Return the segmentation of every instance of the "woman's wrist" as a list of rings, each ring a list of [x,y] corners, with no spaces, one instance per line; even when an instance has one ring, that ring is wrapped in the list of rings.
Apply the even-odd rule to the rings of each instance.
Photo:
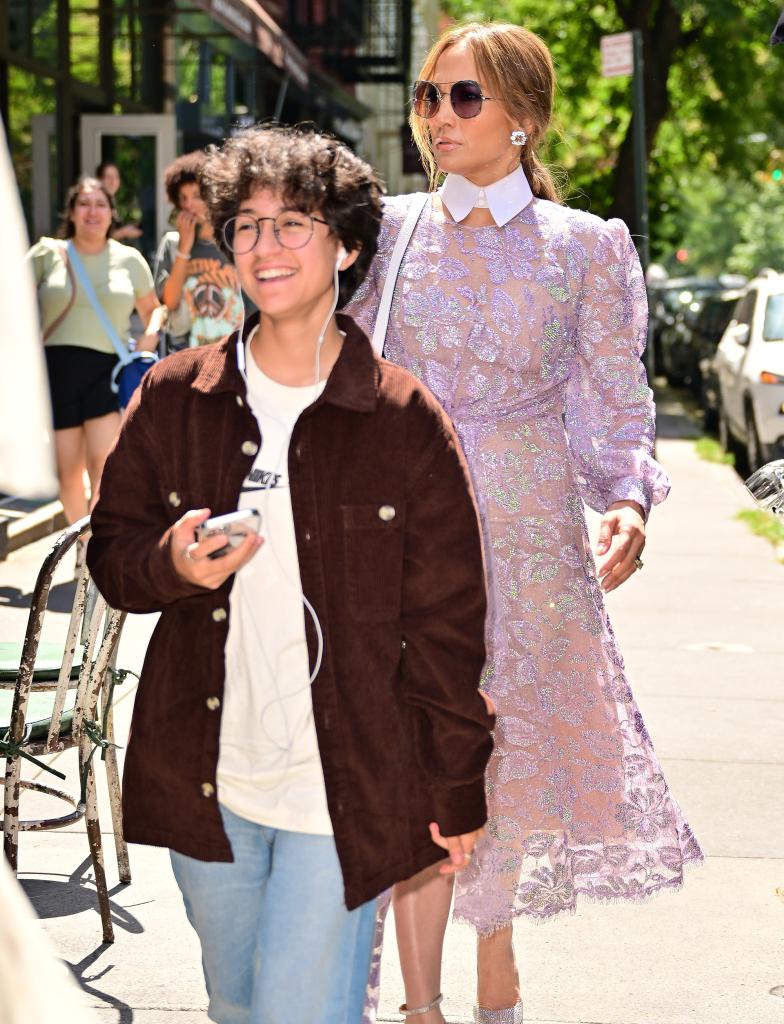
[[[169,310],[167,306],[163,304],[155,307],[152,312],[149,319],[145,330],[145,334],[150,335],[159,335],[164,329],[168,320]]]
[[[626,499],[614,502],[608,505],[607,510],[608,512],[626,507],[631,508],[639,514],[645,520],[645,511],[640,503],[633,499]]]
[[[176,251],[176,258],[181,259],[188,260],[191,256],[191,252],[184,252],[178,248]]]

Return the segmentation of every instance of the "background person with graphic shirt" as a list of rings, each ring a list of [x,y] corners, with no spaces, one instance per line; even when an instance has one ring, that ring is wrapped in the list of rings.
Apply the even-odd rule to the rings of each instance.
[[[216,244],[213,230],[206,216],[206,208],[200,193],[199,177],[206,158],[204,151],[194,151],[175,160],[165,171],[165,184],[168,197],[176,211],[175,230],[166,233],[161,240],[155,262],[155,283],[159,296],[170,312],[168,327],[171,348],[196,347],[219,340],[238,328],[243,317],[243,305],[235,270]]]
[[[140,683],[125,766],[124,823],[128,840],[168,846],[188,916],[200,939],[212,1020],[225,1024],[360,1024],[375,926],[375,898],[384,888],[440,860],[445,874],[465,867],[485,817],[484,769],[490,752],[492,720],[477,689],[484,658],[485,592],[481,540],[467,472],[451,423],[426,389],[408,372],[376,358],[365,334],[334,308],[349,301],[375,253],[381,211],[379,186],[369,166],[333,139],[275,127],[241,132],[209,157],[202,182],[217,236],[258,309],[241,333],[212,346],[176,353],[149,371],[132,402],[117,446],[107,462],[87,557],[96,582],[111,604],[132,611],[161,610]],[[210,514],[258,508],[262,530],[219,559],[207,557],[225,544],[221,537],[198,541],[194,531]]]

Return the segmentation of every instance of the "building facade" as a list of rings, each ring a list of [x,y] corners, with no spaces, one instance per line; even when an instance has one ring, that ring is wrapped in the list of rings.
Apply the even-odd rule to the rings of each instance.
[[[404,131],[414,38],[422,38],[428,4],[413,0],[249,0],[8,0],[0,6],[0,106],[31,238],[54,232],[67,187],[82,173],[92,172],[102,159],[113,159],[121,169],[120,213],[143,227],[142,251],[149,255],[172,213],[163,194],[162,170],[177,154],[218,142],[241,126],[273,119],[290,124],[310,121],[349,143],[378,167],[392,192],[404,187],[403,161]]]

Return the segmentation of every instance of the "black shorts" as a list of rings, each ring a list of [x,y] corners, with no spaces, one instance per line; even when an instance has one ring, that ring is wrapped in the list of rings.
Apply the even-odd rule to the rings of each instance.
[[[119,410],[118,397],[110,390],[111,373],[118,361],[117,356],[78,346],[66,346],[54,345],[44,347],[48,373],[54,425],[54,429],[66,429],[80,426],[87,420],[97,418]]]

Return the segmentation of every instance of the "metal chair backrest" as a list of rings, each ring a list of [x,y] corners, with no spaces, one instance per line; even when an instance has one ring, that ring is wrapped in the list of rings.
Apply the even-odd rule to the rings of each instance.
[[[77,742],[83,731],[86,717],[92,721],[101,687],[113,663],[124,614],[108,607],[91,579],[85,564],[79,572],[57,682],[36,678],[36,663],[54,573],[66,555],[78,541],[86,542],[90,534],[90,518],[85,518],[67,529],[61,536],[41,566],[33,592],[12,709],[8,737],[13,744],[24,744],[27,709],[31,691],[54,690],[48,735],[43,752],[50,753]],[[78,648],[81,659],[70,731],[63,728],[63,714],[69,690],[74,688],[72,673]]]

